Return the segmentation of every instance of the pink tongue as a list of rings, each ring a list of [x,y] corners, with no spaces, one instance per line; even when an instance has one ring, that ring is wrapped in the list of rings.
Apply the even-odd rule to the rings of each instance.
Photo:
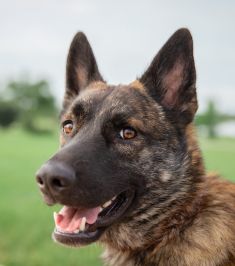
[[[80,228],[80,225],[83,217],[86,217],[86,223],[91,224],[95,223],[98,217],[99,211],[100,213],[100,207],[90,208],[92,209],[79,208],[75,208],[64,206],[59,213],[55,215],[55,222],[56,226],[57,226],[65,231],[70,232],[72,232]]]

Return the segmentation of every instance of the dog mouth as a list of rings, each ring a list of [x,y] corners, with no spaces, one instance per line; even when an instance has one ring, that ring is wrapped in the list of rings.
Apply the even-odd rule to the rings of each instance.
[[[92,208],[75,207],[69,206],[64,206],[58,213],[54,213],[55,228],[53,234],[54,240],[62,244],[72,246],[80,246],[89,244],[98,240],[107,227],[111,226],[114,223],[119,221],[123,217],[133,201],[135,194],[133,190],[129,190],[121,193],[115,196],[111,199],[99,206]]]

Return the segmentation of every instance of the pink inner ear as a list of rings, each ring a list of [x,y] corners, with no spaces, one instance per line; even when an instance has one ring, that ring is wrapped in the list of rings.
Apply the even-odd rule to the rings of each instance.
[[[171,108],[175,105],[178,99],[180,91],[179,91],[183,81],[183,77],[184,73],[183,74],[184,68],[184,64],[179,61],[177,62],[176,62],[171,70],[165,74],[162,83],[162,85],[165,90],[165,93],[164,98],[162,102],[166,107]]]
[[[88,84],[88,74],[85,68],[86,67],[84,67],[80,65],[80,66],[76,68],[77,78],[80,91],[81,90],[83,90]]]

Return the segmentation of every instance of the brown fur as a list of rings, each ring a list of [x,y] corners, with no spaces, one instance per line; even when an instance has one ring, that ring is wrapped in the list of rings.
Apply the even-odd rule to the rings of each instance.
[[[103,255],[106,265],[117,266],[155,266],[153,265],[166,266],[178,265],[187,266],[231,266],[235,264],[235,185],[227,181],[220,179],[218,176],[211,174],[203,176],[194,193],[187,196],[184,201],[179,203],[177,207],[173,208],[157,225],[150,233],[151,234],[145,243],[142,238],[142,234],[136,235],[136,239],[129,239],[128,232],[125,232],[125,226],[115,233],[112,230],[104,241],[106,250]],[[199,172],[203,173],[204,169],[199,151],[191,124],[188,130],[189,149],[192,156],[192,166],[200,169]]]

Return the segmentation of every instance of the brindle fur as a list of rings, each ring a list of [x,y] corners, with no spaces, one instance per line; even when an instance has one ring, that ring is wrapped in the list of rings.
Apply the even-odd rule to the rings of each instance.
[[[235,265],[235,185],[221,179],[216,175],[206,175],[201,154],[194,131],[193,120],[197,108],[196,87],[195,89],[196,75],[193,56],[193,45],[190,32],[186,29],[180,29],[171,37],[156,56],[147,70],[140,78],[128,85],[113,86],[106,84],[100,74],[91,48],[84,34],[79,32],[72,41],[67,63],[67,80],[62,115],[62,120],[70,118],[76,121],[77,129],[72,137],[61,136],[63,147],[53,159],[64,161],[75,167],[78,178],[78,185],[70,195],[64,195],[57,201],[70,205],[77,203],[86,206],[96,206],[127,188],[133,188],[136,192],[135,200],[122,219],[107,228],[99,240],[105,247],[104,258],[106,265],[117,266],[197,266],[224,266]],[[135,139],[124,141],[116,136],[123,126],[132,126],[138,133]]]

